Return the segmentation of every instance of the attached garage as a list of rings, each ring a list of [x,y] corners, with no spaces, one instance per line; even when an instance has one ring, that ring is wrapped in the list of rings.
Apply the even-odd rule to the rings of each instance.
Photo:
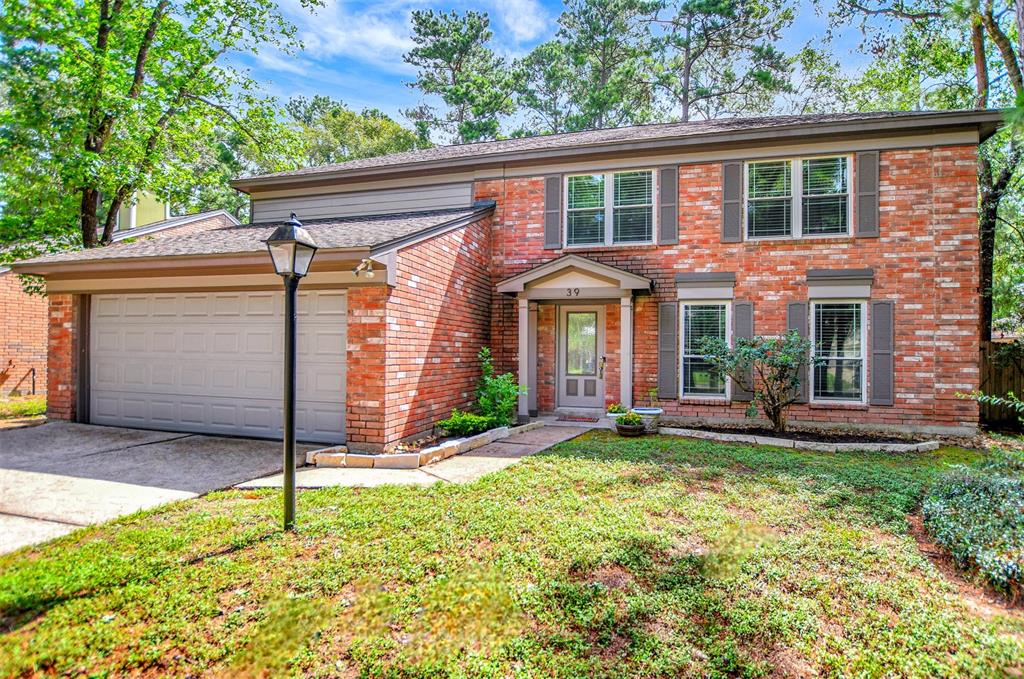
[[[270,438],[280,437],[282,416],[283,293],[268,291],[92,294],[89,311],[88,401],[90,422],[97,424]],[[344,290],[300,292],[299,301],[297,438],[304,441],[333,443],[345,440],[347,296]]]

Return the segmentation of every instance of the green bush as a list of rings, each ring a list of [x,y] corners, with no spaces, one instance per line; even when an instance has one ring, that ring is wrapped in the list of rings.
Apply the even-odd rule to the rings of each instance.
[[[496,376],[490,349],[484,346],[477,356],[481,362],[481,376],[477,390],[477,406],[480,414],[493,420],[495,426],[514,425],[517,420],[517,405],[521,389],[512,372]]]
[[[448,435],[458,437],[469,436],[483,432],[496,426],[494,421],[491,417],[460,411],[454,408],[451,415],[448,419],[438,422],[438,424]]]
[[[930,490],[923,506],[925,525],[936,541],[947,549],[961,567],[976,568],[996,589],[1013,594],[1020,593],[1024,587],[1024,457],[1003,451],[992,460],[974,467],[958,466],[941,478]]]

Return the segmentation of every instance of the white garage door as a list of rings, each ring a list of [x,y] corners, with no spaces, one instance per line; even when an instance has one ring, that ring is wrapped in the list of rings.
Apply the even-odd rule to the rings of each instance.
[[[281,435],[283,368],[283,292],[216,292],[94,295],[91,304],[90,333],[90,418],[92,423],[167,430],[275,438]],[[298,378],[296,430],[299,441],[344,442],[345,405],[346,299],[344,291],[312,291],[298,295]]]

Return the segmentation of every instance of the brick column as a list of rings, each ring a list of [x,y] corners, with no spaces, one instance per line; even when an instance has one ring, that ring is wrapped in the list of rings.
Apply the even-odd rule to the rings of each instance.
[[[352,287],[348,293],[348,306],[346,396],[346,440],[352,449],[373,452],[382,452],[385,442],[385,404],[386,310],[388,291],[386,286]]]
[[[47,416],[52,419],[75,421],[77,414],[77,359],[79,343],[80,320],[79,316],[80,304],[79,296],[67,294],[50,294],[49,298],[47,377]]]

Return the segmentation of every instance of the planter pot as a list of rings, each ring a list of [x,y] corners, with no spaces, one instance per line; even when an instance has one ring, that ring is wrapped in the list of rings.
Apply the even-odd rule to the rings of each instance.
[[[638,437],[644,435],[647,429],[646,424],[633,425],[623,424],[616,422],[615,427],[618,434],[625,437]]]
[[[664,411],[662,408],[633,408],[633,411],[642,417],[645,423],[648,432],[655,433],[657,432],[659,420]]]

